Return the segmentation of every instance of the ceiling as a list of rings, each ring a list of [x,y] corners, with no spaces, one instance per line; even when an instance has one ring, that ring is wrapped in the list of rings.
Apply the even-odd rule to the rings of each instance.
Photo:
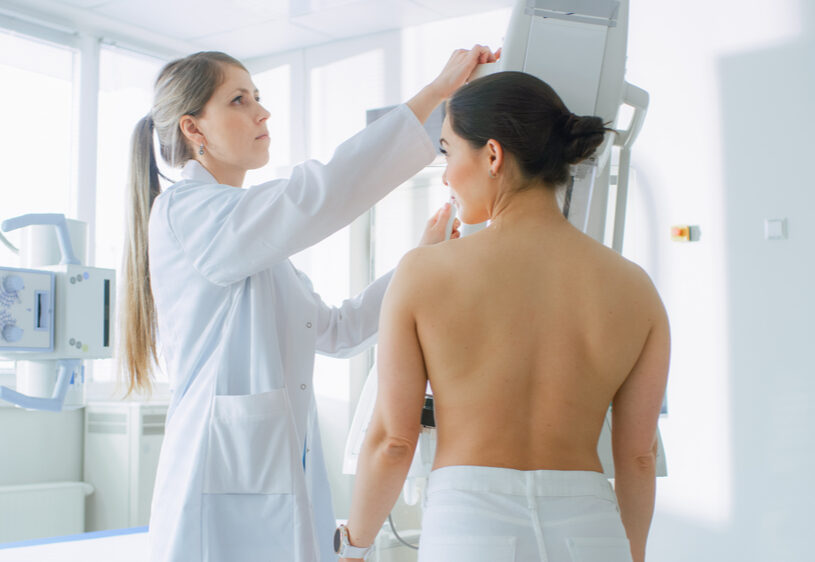
[[[0,0],[0,15],[59,26],[67,30],[79,30],[111,40],[149,48],[157,53],[178,54],[192,51],[214,49],[226,51],[242,60],[378,32],[402,28],[442,19],[505,8],[514,4],[516,0]]]

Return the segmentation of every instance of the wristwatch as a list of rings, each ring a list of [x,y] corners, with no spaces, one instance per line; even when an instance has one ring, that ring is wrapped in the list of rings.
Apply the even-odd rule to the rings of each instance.
[[[334,539],[334,549],[340,558],[360,558],[364,559],[372,547],[357,547],[350,544],[348,529],[345,525],[339,525],[335,532]]]

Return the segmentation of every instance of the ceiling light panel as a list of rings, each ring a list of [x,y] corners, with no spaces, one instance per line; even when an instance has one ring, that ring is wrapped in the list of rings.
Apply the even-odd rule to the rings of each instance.
[[[240,59],[246,59],[278,53],[322,43],[332,40],[329,35],[295,25],[286,20],[275,20],[268,22],[263,22],[230,31],[197,38],[192,41],[202,50],[222,50]]]
[[[277,19],[288,16],[290,7],[291,0],[222,0],[223,4],[230,5],[243,13],[250,14],[257,17],[262,21]]]
[[[337,39],[357,36],[414,25],[438,19],[438,14],[430,9],[405,0],[360,0],[326,8],[304,15],[290,18],[292,22],[329,35]]]
[[[516,0],[407,0],[413,3],[432,10],[444,16],[451,17],[462,16],[514,6]]]
[[[256,23],[261,18],[251,11],[256,8],[249,5],[242,5],[234,0],[116,0],[100,6],[93,11],[111,18],[139,27],[180,39],[188,40],[192,38],[230,31]],[[270,17],[286,17],[275,12],[270,12]],[[271,7],[282,5],[272,1]]]
[[[116,0],[51,0],[55,3],[80,8],[94,8],[110,2]]]
[[[322,11],[328,9],[334,9],[361,1],[359,0],[289,0],[290,9],[289,14],[293,17],[301,16]]]

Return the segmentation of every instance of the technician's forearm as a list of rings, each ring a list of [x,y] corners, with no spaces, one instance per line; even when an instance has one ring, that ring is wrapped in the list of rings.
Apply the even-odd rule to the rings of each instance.
[[[424,124],[435,109],[444,99],[444,97],[433,83],[425,87],[406,103],[406,104],[413,112],[421,123]]]
[[[411,463],[415,447],[403,442],[386,439],[380,440],[366,439],[360,455],[350,514],[348,522],[349,536],[351,544],[363,547],[371,545],[397,499],[406,477]]]
[[[621,518],[631,545],[632,555],[634,562],[643,562],[645,558],[645,547],[654,509],[656,463],[655,456],[647,456],[622,460],[615,459],[615,489],[620,509]]]

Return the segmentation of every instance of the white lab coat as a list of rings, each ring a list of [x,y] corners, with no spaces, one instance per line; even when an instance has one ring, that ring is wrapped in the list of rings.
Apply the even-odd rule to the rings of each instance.
[[[287,258],[341,229],[434,158],[433,144],[412,111],[403,104],[341,145],[327,164],[309,160],[295,168],[290,177],[243,189],[221,185],[195,160],[185,166],[182,179],[155,200],[149,223],[149,255],[152,289],[158,313],[159,335],[174,392],[159,463],[150,522],[151,561],[248,561],[307,562],[335,560],[332,544],[335,522],[319,436],[312,383],[314,351],[336,356],[349,356],[374,342],[381,303],[390,275],[380,278],[358,296],[333,309],[323,303],[304,274],[296,270]]]

